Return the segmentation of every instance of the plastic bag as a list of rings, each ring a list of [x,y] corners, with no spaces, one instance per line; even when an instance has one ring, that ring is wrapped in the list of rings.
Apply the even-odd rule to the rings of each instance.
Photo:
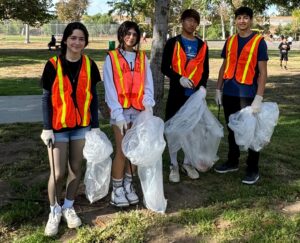
[[[191,133],[183,137],[181,141],[183,150],[185,155],[195,168],[200,171],[204,172],[211,168],[215,162],[219,159],[217,153],[221,139],[224,135],[223,131],[223,127],[206,106],[202,115],[201,119],[191,132]]]
[[[162,162],[162,156],[166,143],[163,136],[164,122],[158,117],[154,116],[148,112],[143,111],[138,115],[131,128],[126,133],[122,141],[122,150],[126,157],[134,164],[138,166],[138,172],[144,197],[144,203],[147,208],[156,212],[164,213],[166,209],[167,203],[164,196],[163,185]]]
[[[87,161],[87,168],[85,174],[84,180],[86,197],[87,197],[91,204],[92,203],[106,196],[108,193],[110,181],[112,160],[111,160],[110,156],[113,151],[112,145],[106,135],[102,131],[98,134],[90,131],[86,133],[85,139],[86,137],[85,145],[83,149],[83,154]]]
[[[139,167],[138,168],[138,172],[144,197],[144,205],[149,209],[156,212],[163,213],[165,212],[167,205],[167,201],[164,196],[163,182],[162,169],[162,158],[161,158],[155,162],[152,166],[144,167],[145,166]]]
[[[176,152],[182,148],[185,154],[194,167],[201,171],[206,171],[213,166],[213,165],[218,159],[217,153],[221,138],[223,137],[223,127],[209,110],[202,94],[199,90],[193,94],[173,117],[165,123],[165,134],[168,142],[168,146],[171,153]]]
[[[253,114],[251,106],[248,106],[229,116],[229,123],[228,125],[230,128],[234,133],[235,140],[237,145],[239,145],[241,149],[245,151],[248,150],[253,139],[256,125],[256,119]]]
[[[152,115],[148,112],[142,111],[137,117],[133,123],[132,127],[127,131],[122,141],[122,149],[125,156],[130,160],[132,164],[139,166],[150,166],[156,161],[160,158],[164,150],[166,143],[163,137],[164,122],[158,117]]]
[[[261,110],[258,114],[253,114],[251,106],[248,106],[237,112],[229,116],[229,122],[228,126],[234,131],[234,133],[236,144],[240,146],[244,150],[248,150],[248,148],[258,152],[265,146],[269,143],[275,127],[277,123],[279,116],[279,112],[278,105],[273,102],[263,102],[262,105]]]
[[[250,148],[255,151],[259,151],[270,142],[274,129],[277,124],[279,116],[279,111],[278,106],[276,103],[272,102],[263,102],[262,105],[261,112],[258,113],[256,118],[257,120],[254,137],[251,143]]]

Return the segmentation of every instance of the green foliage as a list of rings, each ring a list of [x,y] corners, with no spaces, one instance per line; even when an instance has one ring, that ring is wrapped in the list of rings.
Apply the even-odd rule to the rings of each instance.
[[[80,21],[83,15],[86,14],[87,8],[89,4],[89,0],[59,0],[55,5],[58,18],[60,20],[64,22]]]
[[[139,22],[143,22],[145,17],[151,17],[151,19],[153,19],[154,7],[154,0],[110,0],[112,1],[107,1],[107,4],[112,8],[109,12],[109,14],[115,13],[116,14],[122,16],[124,15],[129,17],[131,20]]]
[[[19,20],[32,26],[40,25],[49,21],[54,17],[49,11],[52,6],[52,1],[46,0],[1,0],[0,7],[0,20],[14,19]]]

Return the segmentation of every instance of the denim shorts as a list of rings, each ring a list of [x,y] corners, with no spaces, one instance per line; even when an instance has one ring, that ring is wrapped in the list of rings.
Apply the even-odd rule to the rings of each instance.
[[[123,114],[125,119],[127,123],[131,123],[135,120],[137,116],[140,112],[140,111],[133,108],[129,108],[131,109],[124,109]],[[110,123],[111,125],[115,125],[116,124],[116,120],[114,119],[110,119]]]
[[[55,138],[55,142],[67,142],[75,140],[84,139],[85,139],[85,134],[86,132],[91,130],[91,127],[89,126],[87,127],[81,128],[73,130],[58,133],[54,133]]]

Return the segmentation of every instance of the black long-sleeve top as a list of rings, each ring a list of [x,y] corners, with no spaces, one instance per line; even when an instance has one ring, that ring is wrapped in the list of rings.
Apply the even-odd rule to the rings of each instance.
[[[42,75],[41,82],[43,90],[42,102],[43,114],[43,125],[44,129],[52,129],[52,113],[51,94],[52,86],[54,82],[56,75],[56,70],[49,60],[46,64]],[[92,98],[90,106],[91,118],[91,122],[90,124],[93,129],[99,127],[98,110],[98,100],[96,88],[96,84],[101,80],[100,74],[97,66],[93,60],[91,60],[91,90]],[[60,56],[62,64],[63,73],[68,75],[70,82],[71,80],[73,91],[77,90],[78,78],[79,71],[81,67],[82,61],[80,60],[76,62],[71,62],[66,60],[64,56]],[[57,131],[54,132],[61,132],[76,129],[82,127],[78,126],[74,128],[64,128]]]

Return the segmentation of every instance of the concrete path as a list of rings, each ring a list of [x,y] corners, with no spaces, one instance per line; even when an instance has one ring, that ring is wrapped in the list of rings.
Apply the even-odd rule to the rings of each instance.
[[[42,121],[42,106],[41,95],[27,95],[25,96],[0,96],[0,124],[8,123],[25,122],[38,122]]]

